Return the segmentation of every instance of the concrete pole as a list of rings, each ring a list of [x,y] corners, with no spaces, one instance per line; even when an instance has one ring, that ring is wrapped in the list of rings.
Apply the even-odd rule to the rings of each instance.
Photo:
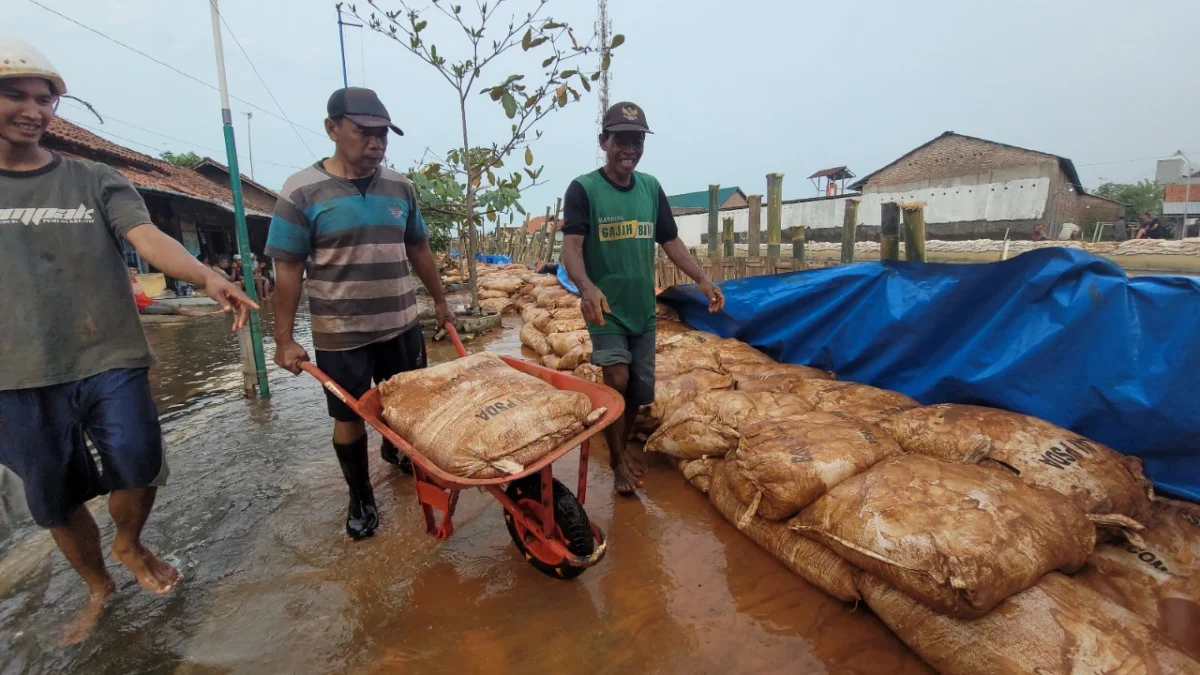
[[[880,260],[899,260],[899,233],[901,216],[899,205],[893,202],[881,204],[881,241]]]
[[[244,208],[241,184],[223,56],[223,51],[218,0],[212,0],[210,5],[222,114],[223,130],[230,176],[230,185],[233,202],[238,249],[241,256],[244,288],[248,297],[257,303],[258,299],[254,283],[248,232]],[[260,396],[267,399],[270,394],[262,342],[262,330],[261,317],[257,311],[251,311],[249,325],[250,352],[249,359],[243,350],[243,371],[255,373]]]
[[[718,198],[719,184],[709,184],[708,234],[708,249],[709,257],[717,257],[719,253],[718,243],[717,243],[719,231],[718,232],[719,205]]]
[[[778,258],[780,254],[782,218],[782,181],[784,174],[780,172],[767,174],[768,187],[767,191],[768,209],[768,234],[767,239],[768,257]]]
[[[926,258],[925,248],[926,234],[923,209],[924,202],[903,204],[903,221],[905,233],[905,260],[925,262]]]
[[[762,195],[756,194],[748,195],[748,255],[751,257],[757,257],[761,256],[760,243],[761,215],[762,205],[761,203]]]
[[[794,226],[790,228],[792,237],[792,244],[793,270],[797,270],[806,269],[806,254],[805,250],[806,238],[806,228],[802,226]]]
[[[856,236],[857,214],[859,201],[855,199],[847,199],[845,202],[845,208],[843,225],[841,259],[841,264],[849,264],[853,262],[854,254],[854,247]]]
[[[724,217],[723,223],[724,257],[731,258],[735,257],[734,222],[733,217]]]

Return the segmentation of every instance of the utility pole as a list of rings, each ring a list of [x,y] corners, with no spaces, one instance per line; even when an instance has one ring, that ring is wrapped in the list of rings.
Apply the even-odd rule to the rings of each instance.
[[[339,3],[337,10],[337,18],[339,37],[339,42],[343,75],[343,83],[344,87],[349,87],[345,53],[343,26],[357,27],[362,28],[362,24],[347,23],[342,20],[342,11]]]
[[[610,50],[609,46],[612,33],[611,23],[608,17],[607,8],[607,0],[598,0],[599,17],[597,24],[597,31],[600,37],[600,63],[604,64],[605,60],[610,58]],[[609,106],[610,73],[608,69],[601,69],[598,92],[599,96],[598,133],[602,131],[603,117]],[[598,148],[597,155],[600,164],[604,163],[603,153]]]
[[[1184,152],[1180,150],[1174,154],[1185,160],[1187,166],[1185,182],[1185,197],[1180,227],[1177,239],[1181,240],[1186,237],[1188,212],[1192,181],[1193,169],[1190,160]]]
[[[256,180],[253,161],[253,155],[251,131],[251,126],[252,112],[243,112],[247,119],[247,139],[249,155],[250,171],[252,180]]]
[[[258,302],[255,286],[242,193],[242,189],[234,136],[223,55],[220,14],[218,7],[219,0],[210,0],[211,16],[220,95],[223,130],[230,175],[230,185],[233,201],[238,247],[242,260],[243,281],[246,293],[254,302]],[[251,373],[257,376],[258,392],[263,399],[270,396],[262,342],[262,330],[261,319],[257,311],[250,311],[249,348],[252,353],[252,364],[243,350],[243,365],[244,379],[248,380]],[[242,336],[241,341],[244,346],[247,339]],[[249,394],[252,387],[246,387]]]

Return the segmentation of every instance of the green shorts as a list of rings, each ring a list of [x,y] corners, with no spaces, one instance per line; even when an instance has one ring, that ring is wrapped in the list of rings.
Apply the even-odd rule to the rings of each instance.
[[[655,379],[655,331],[651,330],[640,335],[610,334],[591,334],[592,348],[591,363],[602,368],[618,365],[629,365],[629,378],[624,397],[628,406],[650,405],[654,401]]]

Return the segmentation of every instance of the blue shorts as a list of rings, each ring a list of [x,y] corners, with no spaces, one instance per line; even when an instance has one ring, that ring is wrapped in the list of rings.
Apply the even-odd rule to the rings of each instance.
[[[115,490],[163,485],[169,475],[156,407],[152,398],[146,368],[108,370],[82,380],[44,387],[0,391],[0,462],[23,480],[27,504],[34,521],[43,528],[64,525],[70,513],[92,498]],[[95,452],[87,446],[86,440],[90,440]]]
[[[627,364],[629,372],[628,382],[624,397],[628,406],[641,406],[653,403],[655,391],[656,331],[652,330],[640,335],[610,334],[591,334],[592,348],[591,364],[602,368]]]

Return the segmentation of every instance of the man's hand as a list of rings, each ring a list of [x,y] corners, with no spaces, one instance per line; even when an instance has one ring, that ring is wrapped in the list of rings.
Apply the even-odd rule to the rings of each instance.
[[[435,303],[435,314],[437,326],[439,330],[443,329],[447,323],[453,324],[455,318],[455,314],[449,307],[444,298]]]
[[[711,281],[707,279],[698,285],[702,293],[706,296],[709,301],[709,312],[713,314],[718,313],[724,309],[725,303],[725,299],[721,290]]]
[[[584,318],[590,323],[600,326],[607,325],[603,315],[612,313],[611,309],[604,294],[598,287],[593,286],[582,291],[581,310]]]
[[[235,332],[241,330],[247,323],[250,309],[259,309],[259,305],[250,300],[243,290],[239,288],[233,283],[224,279],[210,271],[203,285],[199,287],[204,293],[219,304],[223,313],[235,312],[232,330]]]
[[[276,339],[276,348],[274,360],[277,365],[297,375],[301,372],[299,363],[310,360],[305,349],[295,341],[290,339],[283,341]]]

